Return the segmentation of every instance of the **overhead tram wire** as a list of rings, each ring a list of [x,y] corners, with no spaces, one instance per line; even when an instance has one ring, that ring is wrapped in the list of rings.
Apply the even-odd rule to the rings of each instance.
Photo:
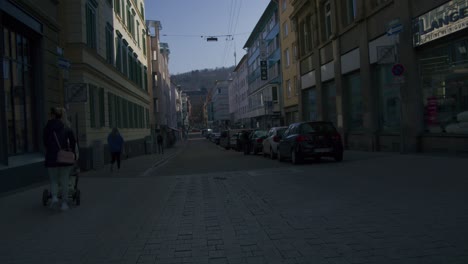
[[[228,34],[231,34],[232,31],[231,30],[233,22],[232,19],[233,21],[234,14],[233,16],[234,7],[233,7],[236,2],[236,0],[232,0],[231,2],[230,0],[230,7],[228,11],[229,14],[228,23],[227,27],[228,26],[227,30]],[[222,56],[221,65],[225,66],[225,63],[229,45],[227,41],[226,41],[224,45],[223,55]]]
[[[237,26],[239,19],[242,4],[242,0],[239,1],[235,0],[230,3],[234,3],[234,8],[231,8],[230,15],[230,20],[228,24],[228,33],[232,35],[232,36],[237,35],[241,35],[239,34],[235,34],[236,30],[237,30]],[[231,42],[231,41],[235,41],[233,36],[228,43],[226,41],[222,65],[224,66],[226,65],[226,61],[229,56],[229,52],[233,47],[234,45],[234,57],[236,56],[235,43]],[[235,57],[234,60],[236,60]]]

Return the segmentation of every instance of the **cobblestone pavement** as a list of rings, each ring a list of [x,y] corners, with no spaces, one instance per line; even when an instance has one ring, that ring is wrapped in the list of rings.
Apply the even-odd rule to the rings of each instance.
[[[468,178],[466,172],[466,159],[382,153],[348,152],[343,163],[328,162],[312,163],[296,166],[267,160],[259,156],[238,157],[246,162],[272,165],[251,169],[196,173],[191,167],[186,169],[195,172],[182,175],[158,174],[158,168],[144,171],[145,158],[141,158],[140,172],[130,171],[117,176],[101,177],[85,175],[81,179],[82,205],[65,212],[52,211],[42,207],[40,198],[43,186],[0,198],[0,235],[0,263],[230,263],[424,263],[468,263]],[[234,154],[219,149],[207,142],[190,142],[179,155],[168,161],[168,167],[182,161],[180,166],[192,166],[183,159],[201,147],[219,158]],[[166,164],[159,171],[163,172]]]

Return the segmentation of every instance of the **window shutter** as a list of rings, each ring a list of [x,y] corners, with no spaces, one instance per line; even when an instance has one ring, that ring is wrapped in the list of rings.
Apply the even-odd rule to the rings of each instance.
[[[108,113],[109,127],[112,128],[115,126],[115,120],[114,122],[115,117],[114,112],[114,97],[109,91],[108,94]]]
[[[95,86],[90,84],[89,85],[89,104],[90,110],[89,108],[90,114],[90,126],[91,128],[95,128],[96,127],[95,112],[95,96],[94,94],[95,90]]]
[[[105,103],[104,90],[105,89],[101,88],[99,90],[99,123],[100,127],[104,127],[105,125]]]

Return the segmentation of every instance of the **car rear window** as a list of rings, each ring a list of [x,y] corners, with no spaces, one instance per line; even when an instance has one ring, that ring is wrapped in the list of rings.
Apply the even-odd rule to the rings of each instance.
[[[301,125],[301,133],[305,134],[312,133],[329,133],[336,132],[336,130],[332,123],[306,123]]]
[[[267,131],[255,131],[255,136],[258,137],[262,137],[267,135]]]
[[[278,129],[277,131],[277,135],[282,136],[283,136],[283,135],[287,128],[281,128],[283,129]]]

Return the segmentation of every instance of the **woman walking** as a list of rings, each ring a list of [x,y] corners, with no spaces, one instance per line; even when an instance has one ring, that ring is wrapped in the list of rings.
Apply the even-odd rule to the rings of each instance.
[[[47,123],[44,129],[43,138],[46,151],[45,156],[45,166],[47,168],[51,184],[51,192],[52,198],[50,206],[52,208],[56,208],[59,202],[58,197],[58,184],[60,184],[62,191],[62,199],[61,210],[65,210],[69,209],[68,203],[69,181],[69,176],[74,164],[73,160],[64,161],[59,155],[59,151],[66,151],[73,152],[76,161],[75,151],[76,141],[73,132],[67,119],[66,110],[63,108],[51,108],[51,118]]]
[[[110,169],[111,173],[113,170],[113,166],[114,162],[117,162],[117,166],[118,170],[120,169],[121,159],[121,155],[123,147],[124,141],[117,128],[113,127],[112,131],[108,136],[108,144],[112,160],[111,161]]]

